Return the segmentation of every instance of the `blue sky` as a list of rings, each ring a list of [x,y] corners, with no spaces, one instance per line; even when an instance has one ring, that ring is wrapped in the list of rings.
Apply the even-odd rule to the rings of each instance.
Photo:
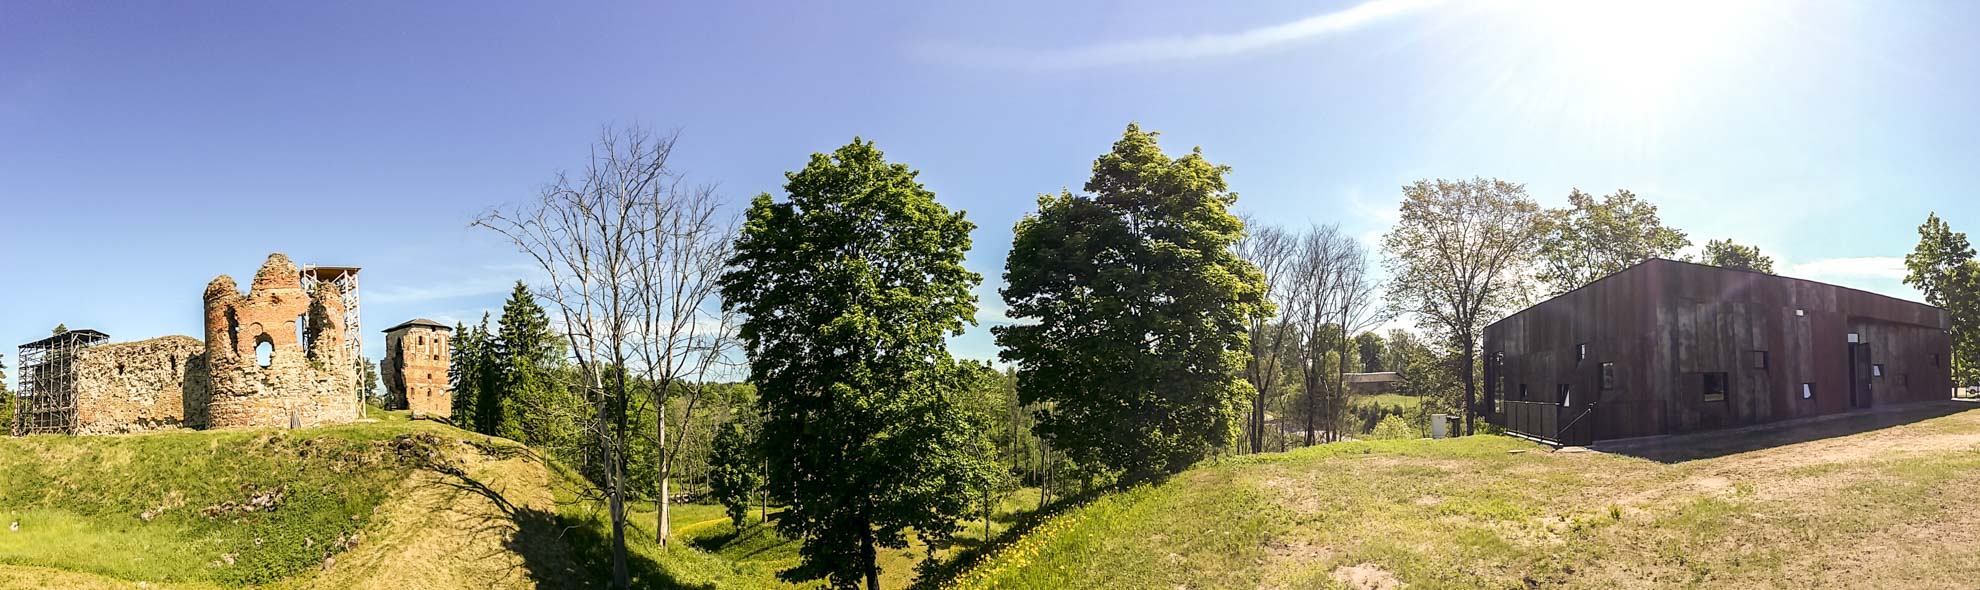
[[[969,264],[986,277],[982,321],[1000,318],[994,291],[1013,224],[1042,193],[1083,184],[1091,163],[1131,120],[1160,131],[1172,153],[1200,145],[1211,160],[1231,166],[1241,210],[1280,224],[1334,223],[1370,241],[1391,222],[1400,186],[1418,178],[1494,176],[1523,183],[1542,204],[1559,205],[1573,186],[1601,194],[1625,187],[1660,205],[1666,221],[1703,240],[1724,237],[1760,246],[1784,273],[1914,298],[1895,266],[1931,209],[1962,230],[1979,231],[1980,50],[1969,30],[1980,4],[1961,2],[1660,3],[1622,6],[1587,2],[1245,2],[1225,13],[1200,2],[798,3],[90,3],[0,1],[0,342],[7,353],[59,323],[102,330],[121,340],[200,332],[200,290],[217,273],[247,278],[270,251],[305,263],[362,266],[368,353],[382,350],[377,330],[416,316],[469,321],[497,305],[528,264],[494,235],[467,225],[483,209],[525,199],[558,171],[578,167],[602,125],[631,122],[683,131],[675,164],[736,202],[781,187],[783,172],[858,135],[869,138],[980,225]],[[961,356],[995,355],[984,329],[954,341]]]

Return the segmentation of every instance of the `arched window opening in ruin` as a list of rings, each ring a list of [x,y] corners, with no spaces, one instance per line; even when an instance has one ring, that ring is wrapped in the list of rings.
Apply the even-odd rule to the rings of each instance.
[[[265,368],[271,366],[273,353],[273,344],[266,335],[262,335],[256,338],[257,343],[255,347],[257,363],[261,367]]]
[[[310,350],[311,344],[307,327],[307,323],[308,319],[307,315],[298,315],[293,323],[296,331],[296,342],[304,349],[306,353]]]

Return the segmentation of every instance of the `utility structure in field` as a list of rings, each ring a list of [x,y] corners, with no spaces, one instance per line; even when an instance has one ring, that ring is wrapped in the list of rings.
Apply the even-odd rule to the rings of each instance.
[[[386,330],[386,352],[381,368],[390,404],[396,408],[409,410],[414,417],[451,418],[452,400],[448,374],[450,362],[449,340],[451,328],[429,319],[420,318],[405,322]]]
[[[244,294],[227,274],[214,278],[204,291],[204,341],[186,336],[167,336],[134,342],[106,343],[108,335],[88,329],[66,332],[21,346],[21,384],[13,433],[100,434],[164,429],[315,425],[354,421],[361,413],[355,346],[349,342],[356,323],[355,267],[333,267],[337,273],[309,274],[278,252],[267,257]]]
[[[1559,444],[1579,445],[1601,440],[1689,432],[1857,410],[1881,404],[1948,399],[1951,388],[1949,318],[1940,308],[1844,287],[1788,277],[1653,258],[1521,311],[1486,327],[1483,340],[1486,386],[1482,410],[1491,422],[1518,434]]]

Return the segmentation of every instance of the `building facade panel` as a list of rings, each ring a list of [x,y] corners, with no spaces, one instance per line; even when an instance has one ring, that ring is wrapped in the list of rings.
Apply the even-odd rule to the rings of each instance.
[[[1664,260],[1651,260],[1521,311],[1486,328],[1483,349],[1486,361],[1485,411],[1492,422],[1524,435],[1576,444],[1597,440],[1707,430],[1846,411],[1883,404],[1948,398],[1950,391],[1945,313],[1938,308],[1813,281]]]

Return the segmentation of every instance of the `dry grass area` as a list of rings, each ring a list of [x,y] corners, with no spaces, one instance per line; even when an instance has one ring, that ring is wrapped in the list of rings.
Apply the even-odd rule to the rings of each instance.
[[[947,585],[953,587],[1060,588],[1723,588],[1974,588],[1980,579],[1980,513],[1972,503],[1980,485],[1980,406],[1932,407],[1922,414],[1889,414],[1700,440],[1701,458],[1672,459],[1691,440],[1677,438],[1635,448],[1628,454],[1550,449],[1503,437],[1336,444],[1276,455],[1227,461],[1188,472],[1165,484],[1107,497],[1061,516]]]

